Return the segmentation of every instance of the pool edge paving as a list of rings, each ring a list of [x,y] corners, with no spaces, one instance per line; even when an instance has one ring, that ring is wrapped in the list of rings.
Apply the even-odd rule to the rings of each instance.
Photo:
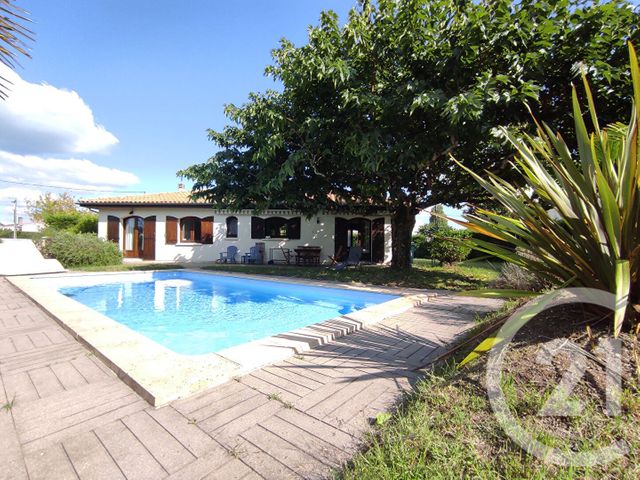
[[[269,337],[225,349],[217,353],[191,356],[178,354],[124,325],[64,295],[33,280],[53,277],[48,275],[32,275],[21,277],[6,277],[6,279],[52,316],[57,322],[75,338],[84,344],[137,393],[153,406],[158,407],[178,399],[188,397],[270,364],[281,361],[408,310],[428,300],[430,295],[426,294],[408,295],[321,322]],[[340,288],[323,282],[301,281],[292,278],[288,283]],[[402,295],[399,291],[387,288],[371,289],[359,287],[354,290],[391,293]],[[74,273],[54,276],[100,276],[104,273]],[[268,276],[250,275],[261,280],[283,282],[280,278],[274,279]],[[139,275],[139,272],[117,272],[119,276]]]

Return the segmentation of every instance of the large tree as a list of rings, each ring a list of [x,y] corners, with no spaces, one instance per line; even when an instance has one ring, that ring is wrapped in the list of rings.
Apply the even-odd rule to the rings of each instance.
[[[393,267],[410,267],[410,242],[417,212],[437,202],[455,206],[465,201],[480,202],[484,199],[474,183],[449,160],[451,153],[475,170],[505,170],[509,151],[501,138],[492,134],[500,124],[518,130],[530,124],[526,101],[540,118],[562,131],[569,118],[570,82],[582,66],[590,70],[604,120],[619,119],[627,100],[611,93],[629,91],[619,86],[626,84],[625,41],[638,38],[639,13],[628,3],[616,0],[600,4],[573,0],[523,1],[492,0],[480,3],[462,0],[380,0],[376,2],[362,1],[342,26],[334,12],[323,12],[319,25],[310,29],[308,44],[297,47],[285,39],[273,53],[274,64],[265,71],[282,85],[282,90],[250,95],[246,105],[225,107],[232,124],[219,131],[209,131],[209,138],[221,149],[208,161],[178,173],[194,181],[193,194],[231,208],[286,205],[311,215],[317,211],[345,209],[363,211],[384,208],[392,213]]]

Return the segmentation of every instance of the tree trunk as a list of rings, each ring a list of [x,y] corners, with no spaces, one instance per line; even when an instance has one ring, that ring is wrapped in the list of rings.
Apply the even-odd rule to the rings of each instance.
[[[412,234],[416,219],[416,215],[411,207],[403,206],[396,207],[392,215],[392,256],[391,267],[398,270],[411,269],[411,250]]]

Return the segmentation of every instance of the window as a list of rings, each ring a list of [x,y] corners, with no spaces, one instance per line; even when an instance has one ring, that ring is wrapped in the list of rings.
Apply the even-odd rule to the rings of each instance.
[[[201,219],[194,217],[185,217],[180,220],[180,242],[197,243],[201,243]]]
[[[300,239],[300,228],[301,222],[300,217],[295,217],[290,219],[286,219],[279,217],[272,217],[265,219],[258,217],[251,217],[251,239],[273,238],[280,239],[278,238]]]
[[[238,221],[237,217],[233,216],[229,217],[227,217],[226,222],[226,237],[229,238],[237,238],[238,236]]]
[[[287,238],[287,223],[286,219],[279,217],[272,217],[265,219],[265,237],[276,238]]]

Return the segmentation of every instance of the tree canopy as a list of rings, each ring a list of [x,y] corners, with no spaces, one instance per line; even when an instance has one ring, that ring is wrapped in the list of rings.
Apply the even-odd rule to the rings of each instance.
[[[27,199],[27,212],[34,222],[43,223],[48,230],[65,230],[77,233],[97,233],[98,223],[98,215],[86,209],[77,207],[73,196],[69,192],[64,192],[56,196],[49,191],[40,195],[38,199],[31,201]]]
[[[361,2],[342,26],[335,12],[323,12],[318,25],[310,28],[308,44],[297,47],[285,39],[273,53],[273,63],[265,71],[282,85],[282,89],[250,94],[248,102],[241,106],[227,105],[225,112],[232,123],[219,132],[210,130],[209,137],[220,149],[209,161],[188,168],[178,173],[194,181],[193,194],[230,208],[285,206],[311,214],[321,210],[356,210],[387,209],[392,215],[393,266],[400,268],[410,266],[409,246],[417,212],[436,203],[455,205],[465,202],[481,202],[486,198],[474,182],[448,158],[451,153],[474,170],[505,171],[510,150],[503,138],[494,133],[500,125],[515,131],[529,127],[528,102],[537,117],[563,132],[570,123],[570,82],[582,68],[588,68],[604,122],[626,116],[625,101],[617,92],[627,92],[629,79],[625,66],[626,40],[638,38],[639,12],[629,3],[618,0],[601,3],[567,0],[532,1],[383,0]]]

